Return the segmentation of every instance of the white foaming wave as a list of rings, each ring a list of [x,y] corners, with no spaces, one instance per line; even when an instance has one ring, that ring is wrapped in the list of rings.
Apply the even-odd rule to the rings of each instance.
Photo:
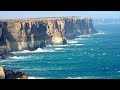
[[[102,79],[104,77],[101,77],[97,76],[99,77],[95,76],[84,76],[80,77],[68,77],[64,79]]]
[[[39,77],[29,76],[28,79],[48,79],[44,77]]]
[[[49,46],[45,48],[41,49],[43,48],[38,48],[37,50],[33,51],[26,50],[13,52],[11,52],[15,54],[18,53],[33,53],[46,52],[54,52],[59,50],[63,50],[65,48],[61,48],[59,47],[67,46],[69,45],[57,45],[59,46],[55,45],[57,46]]]
[[[120,24],[120,22],[110,22],[106,23],[102,22],[96,22],[98,23],[94,23],[94,25],[102,25],[113,24]]]
[[[77,37],[90,37],[92,35],[88,34],[90,35],[81,35]]]
[[[65,48],[55,48],[55,50],[63,50]]]
[[[103,32],[99,32],[95,34],[92,35],[96,35],[107,34]]]
[[[95,49],[90,49],[92,51]]]
[[[14,52],[11,53],[31,53],[44,52],[54,52],[56,50],[52,49],[49,49],[45,48],[47,49],[38,48],[37,50],[33,51],[26,50]]]
[[[76,46],[81,46],[85,44],[72,44]]]
[[[97,33],[85,35],[81,35],[77,37],[80,37],[78,39],[81,37],[89,37],[93,35],[95,35],[106,34],[105,32],[101,31],[100,31]],[[82,41],[82,38],[81,39]]]
[[[85,39],[81,38],[78,36],[79,37],[73,40],[83,40]]]
[[[54,52],[54,50],[53,49],[49,49],[45,48],[47,49],[38,48],[37,50],[31,52]]]
[[[67,79],[85,79],[81,77],[66,77],[68,78],[64,78]]]
[[[27,50],[24,50],[22,51],[11,52],[14,54],[19,53],[29,53],[31,51]]]
[[[0,60],[0,62],[15,62],[20,60],[24,60],[23,59],[28,57],[19,56],[21,57],[15,56],[14,57],[10,57],[3,60]]]
[[[19,69],[22,70],[32,71],[36,70],[37,71],[46,71],[39,68],[35,68],[29,69],[30,68],[26,68],[24,69]]]
[[[120,73],[120,71],[116,71],[119,73]]]
[[[13,57],[6,58],[6,60],[15,60],[27,58],[23,56],[15,56]]]
[[[43,49],[39,48],[36,50],[32,52],[53,52],[57,50],[63,50],[65,48],[47,48]]]
[[[49,45],[46,47],[65,47],[70,45],[67,44],[65,45]]]
[[[67,43],[71,44],[76,43],[78,43],[78,41],[68,40]]]

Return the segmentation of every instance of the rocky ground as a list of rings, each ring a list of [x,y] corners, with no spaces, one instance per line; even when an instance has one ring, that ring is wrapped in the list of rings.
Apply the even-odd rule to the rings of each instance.
[[[25,73],[21,72],[17,71],[19,72],[13,72],[15,71],[5,69],[4,67],[0,66],[0,79],[28,79],[28,77]]]
[[[32,50],[34,50],[38,48],[42,48],[46,46],[47,45],[62,45],[67,44],[67,39],[72,39],[77,37],[77,35],[83,35],[96,33],[92,23],[92,19],[91,18],[77,17],[49,17],[47,18],[41,18],[15,19],[4,19],[0,20],[0,60],[3,59],[7,59],[5,58],[16,56],[13,54],[9,52],[13,51]],[[0,78],[3,79],[26,79],[28,78],[26,74],[22,72],[15,72],[10,70],[6,70],[4,67],[0,66]]]

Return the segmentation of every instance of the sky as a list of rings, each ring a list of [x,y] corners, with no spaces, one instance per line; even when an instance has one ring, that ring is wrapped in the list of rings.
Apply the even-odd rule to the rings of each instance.
[[[0,11],[0,19],[10,19],[14,18],[12,19],[17,18],[32,18],[47,17],[56,17],[71,16],[81,16],[85,17],[98,18],[120,18],[120,11]]]

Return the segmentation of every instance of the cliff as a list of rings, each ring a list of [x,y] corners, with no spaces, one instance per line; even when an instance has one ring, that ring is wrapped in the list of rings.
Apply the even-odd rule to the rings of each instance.
[[[92,34],[96,32],[94,28],[93,27],[92,20],[91,18],[75,17],[58,17],[56,18],[53,17],[49,18],[40,18],[22,19],[18,19],[0,20],[0,45],[1,47],[5,46],[4,47],[11,51],[24,50],[32,50],[36,49],[40,47],[41,48],[45,47],[46,45],[53,44],[65,44],[67,43],[67,39],[71,39],[76,38],[77,35],[88,34]]]

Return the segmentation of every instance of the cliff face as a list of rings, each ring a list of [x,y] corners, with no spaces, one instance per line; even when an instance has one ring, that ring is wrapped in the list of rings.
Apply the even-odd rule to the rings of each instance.
[[[91,18],[87,18],[86,20],[86,18],[74,17],[75,18],[71,18],[65,19],[65,34],[66,38],[70,39],[74,38],[79,35],[88,34],[92,34],[96,32],[94,28],[93,29],[92,19]]]
[[[66,44],[66,39],[70,39],[74,38],[78,35],[85,34],[91,34],[96,32],[94,28],[93,29],[92,19],[88,18],[76,17],[65,17],[61,18],[42,18],[30,19],[26,19],[8,20],[1,20],[0,23],[0,46],[6,46],[9,50],[13,51],[20,50],[32,50],[36,49],[40,47],[41,48],[45,47],[46,45],[53,44]]]

